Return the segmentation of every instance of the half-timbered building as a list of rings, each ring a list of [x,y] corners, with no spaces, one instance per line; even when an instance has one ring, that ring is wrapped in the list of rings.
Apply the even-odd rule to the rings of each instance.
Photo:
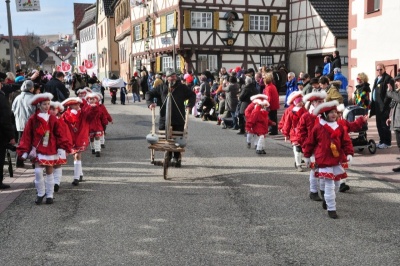
[[[289,47],[290,51],[289,62],[289,66],[290,70],[296,73],[303,71],[308,73],[313,77],[316,65],[323,66],[323,58],[327,55],[332,55],[333,51],[338,50],[342,61],[342,73],[347,76],[348,42],[348,1],[342,0],[290,0],[290,42]]]
[[[148,0],[132,1],[132,56],[136,69],[145,66],[157,71],[165,71],[165,69],[173,67],[173,52],[175,47],[176,55],[175,67],[181,70],[191,70],[199,73],[205,70],[216,71],[222,66],[229,68],[240,67],[257,69],[263,65],[273,65],[286,64],[289,44],[288,24],[289,18],[289,1],[283,0]],[[175,27],[177,30],[176,39],[171,38],[171,31]]]
[[[123,79],[128,82],[131,76],[130,58],[131,50],[131,35],[130,2],[129,0],[115,0],[112,5],[113,10],[114,8],[115,30],[115,40],[118,44],[119,60],[119,77]]]

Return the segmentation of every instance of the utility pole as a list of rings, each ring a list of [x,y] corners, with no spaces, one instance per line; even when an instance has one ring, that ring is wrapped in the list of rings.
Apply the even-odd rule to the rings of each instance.
[[[13,41],[12,24],[11,19],[10,4],[10,0],[5,0],[7,7],[7,13],[8,27],[9,41],[10,59],[10,73],[11,71],[14,75],[16,73],[15,69],[14,56],[14,45]]]

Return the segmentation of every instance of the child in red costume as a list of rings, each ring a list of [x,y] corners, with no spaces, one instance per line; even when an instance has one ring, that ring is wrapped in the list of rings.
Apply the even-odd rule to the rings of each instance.
[[[252,141],[254,146],[257,150],[257,144],[259,140],[259,138],[254,132],[251,126],[251,124],[246,122],[245,125],[245,130],[247,134],[246,137],[247,144],[247,148],[251,148]],[[262,94],[258,94],[250,97],[251,102],[247,107],[245,111],[245,121],[249,120],[254,109],[256,104],[257,103],[253,102],[255,99],[268,100],[268,96]]]
[[[76,91],[77,96],[82,100],[82,102],[80,106],[82,108],[87,105],[87,103],[86,98],[85,98],[87,94],[92,92],[90,88],[86,87],[82,88]]]
[[[62,149],[58,149],[58,153],[59,157],[57,161],[53,167],[54,183],[54,192],[58,192],[59,190],[60,185],[62,176],[62,168],[61,166],[66,164],[67,160],[66,155],[67,157],[66,151]],[[50,108],[49,113],[52,115],[56,116],[58,118],[58,122],[60,126],[62,129],[62,131],[69,140],[71,148],[72,148],[72,137],[66,124],[63,119],[60,119],[61,115],[61,114],[64,110],[64,107],[59,102],[55,102],[51,101],[50,104]]]
[[[315,125],[303,146],[306,165],[310,165],[310,158],[313,153],[315,154],[315,161],[318,172],[317,177],[325,180],[323,208],[328,210],[328,216],[334,219],[338,218],[336,211],[336,192],[339,190],[340,180],[346,178],[347,174],[342,166],[343,163],[351,163],[354,154],[352,142],[344,128],[337,121],[337,106],[340,104],[336,101],[332,101],[321,104],[314,109],[313,114],[316,115],[321,114],[321,118],[319,124]]]
[[[60,150],[61,149],[67,152],[71,152],[71,141],[63,131],[63,129],[58,120],[54,115],[49,114],[50,105],[50,101],[54,96],[50,93],[36,94],[30,101],[30,104],[37,106],[37,111],[29,119],[27,123],[19,145],[17,149],[18,155],[23,159],[27,159],[29,153],[29,158],[32,159],[35,164],[35,186],[37,190],[37,197],[35,201],[36,204],[41,204],[46,195],[46,204],[53,204],[54,183],[53,166],[58,162]],[[43,167],[46,171],[46,178],[43,177]]]
[[[79,186],[79,182],[83,180],[82,163],[81,159],[82,159],[81,153],[86,150],[86,149],[89,144],[88,135],[89,137],[89,126],[91,121],[98,111],[98,105],[90,105],[88,104],[81,109],[80,106],[82,104],[82,100],[77,97],[73,98],[69,98],[62,102],[63,107],[68,107],[66,111],[62,114],[62,118],[67,125],[71,134],[73,142],[72,154],[74,155],[74,181],[71,183],[75,186]]]
[[[246,131],[251,132],[257,136],[258,140],[256,148],[256,154],[266,154],[264,149],[265,145],[265,138],[268,133],[268,127],[272,125],[276,125],[276,123],[270,120],[269,120],[267,108],[269,107],[269,103],[266,99],[267,96],[263,94],[259,94],[251,97],[252,103],[245,109],[245,114],[247,114],[246,121]]]
[[[99,96],[101,96],[101,101],[99,101],[99,107],[101,114],[102,112],[101,118],[103,129],[103,133],[101,137],[100,138],[101,148],[104,149],[105,147],[105,140],[106,130],[108,123],[109,123],[113,124],[113,120],[107,109],[103,103],[102,102],[103,97],[98,93]]]
[[[303,97],[303,101],[305,105],[309,107],[309,111],[301,116],[300,120],[297,126],[296,133],[297,141],[302,147],[308,135],[312,130],[316,123],[319,123],[319,117],[314,115],[312,112],[318,105],[323,103],[327,95],[325,91],[321,91],[319,92],[313,92],[309,93]],[[311,200],[318,201],[322,200],[318,194],[318,180],[315,176],[315,169],[311,169],[310,172],[309,183],[310,181],[310,192],[309,196]],[[321,179],[319,183],[320,187],[321,195],[323,198],[324,190],[324,183]],[[312,163],[315,163],[315,158],[313,154],[310,158]]]
[[[362,130],[363,126],[367,124],[368,116],[368,115],[361,116],[354,121],[350,122],[343,118],[343,113],[346,107],[342,104],[340,104],[337,109],[338,111],[338,124],[339,124],[345,128],[346,132],[350,133],[353,132],[358,132]],[[342,180],[341,178],[340,189],[339,187],[339,192],[343,192],[343,193],[349,190],[350,190],[350,186],[345,183],[343,178]]]
[[[287,138],[290,140],[293,147],[296,169],[300,172],[304,171],[301,165],[302,161],[301,156],[302,158],[301,147],[297,139],[296,130],[300,119],[303,114],[307,113],[307,111],[304,107],[302,100],[303,95],[301,91],[295,91],[290,94],[287,101],[287,105],[293,105],[292,111],[288,114],[283,126],[282,132],[285,137],[285,142]]]
[[[92,148],[92,154],[95,153],[96,157],[100,157],[101,147],[100,137],[103,135],[104,131],[103,124],[105,121],[104,114],[102,110],[100,110],[99,103],[101,99],[101,95],[100,95],[96,93],[90,93],[86,95],[86,100],[89,104],[93,106],[97,106],[99,108],[99,112],[96,112],[96,113],[92,118],[90,122],[89,129],[90,144]]]

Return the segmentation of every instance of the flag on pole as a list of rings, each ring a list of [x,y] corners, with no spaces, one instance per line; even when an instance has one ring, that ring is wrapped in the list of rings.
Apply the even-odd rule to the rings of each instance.
[[[58,72],[62,72],[62,67],[58,65],[56,67],[56,71]]]
[[[86,69],[84,65],[82,65],[78,67],[79,72],[81,73],[85,73],[86,71]]]
[[[93,68],[93,64],[92,61],[88,60],[85,59],[84,61],[84,65],[86,69],[90,69]]]
[[[63,72],[70,72],[72,67],[71,66],[69,63],[65,62],[61,62],[61,67]]]

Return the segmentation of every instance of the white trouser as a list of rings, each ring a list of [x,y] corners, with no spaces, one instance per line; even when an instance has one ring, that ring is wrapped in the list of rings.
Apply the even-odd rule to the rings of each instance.
[[[247,143],[251,143],[252,142],[253,134],[251,133],[247,133],[246,139]]]
[[[100,138],[100,142],[103,146],[105,143],[105,133],[103,130],[103,133],[101,137]]]
[[[82,167],[80,159],[79,161],[74,161],[74,179],[80,180],[79,179],[82,171]]]
[[[326,178],[325,181],[325,192],[324,196],[327,206],[327,210],[330,211],[335,211],[336,209],[336,203],[335,199],[336,197],[336,193],[338,192],[340,185],[340,181],[335,181],[331,179]]]
[[[265,144],[265,139],[264,135],[260,135],[262,136],[258,136],[257,149],[258,150],[264,150]]]
[[[43,169],[42,167],[38,167],[36,168],[35,169],[35,186],[37,190],[37,195],[40,197],[44,197],[42,196],[46,195],[46,198],[53,198],[54,188],[54,175],[52,174],[46,174],[46,178],[43,177]]]
[[[54,184],[60,185],[62,176],[62,167],[58,167],[60,168],[54,168],[53,170],[54,180]]]
[[[94,142],[90,141],[89,140],[91,150],[92,150],[96,149],[94,147]]]
[[[100,139],[98,140],[94,139],[94,146],[95,152],[100,152],[101,150],[101,146]]]
[[[296,166],[300,166],[301,164],[302,157],[302,153],[297,151],[296,148],[296,146],[293,146],[294,157],[296,165]]]

